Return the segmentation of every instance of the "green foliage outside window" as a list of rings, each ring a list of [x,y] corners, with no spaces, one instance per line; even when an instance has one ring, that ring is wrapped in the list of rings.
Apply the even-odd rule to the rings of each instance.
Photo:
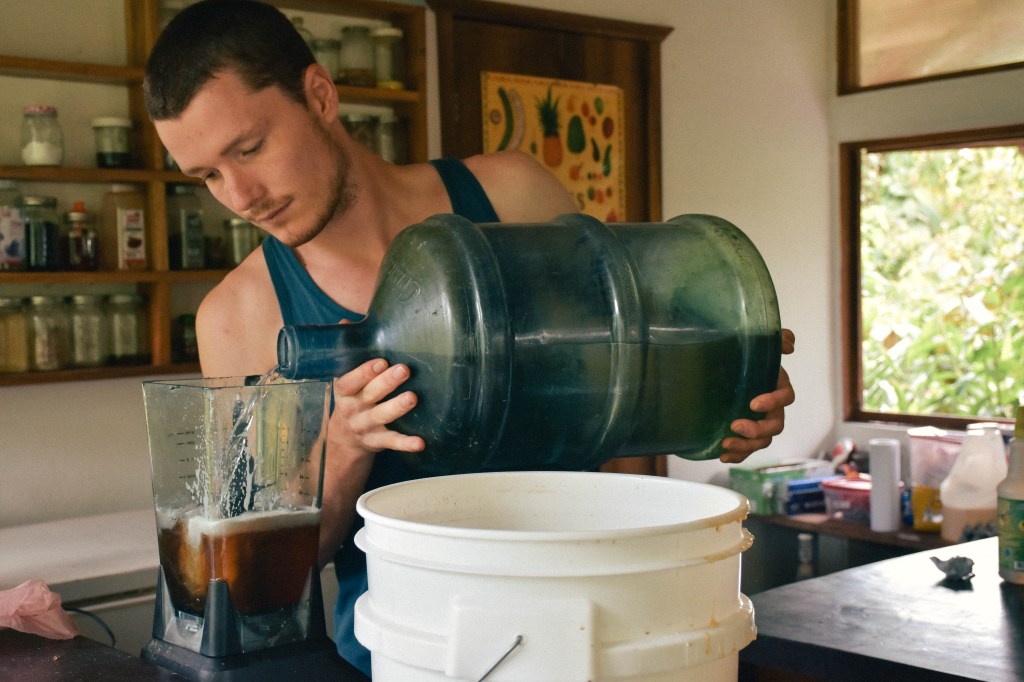
[[[1024,155],[1017,146],[1001,146],[918,151],[861,152],[861,281],[863,409],[874,412],[986,418],[1012,418],[1024,379]]]

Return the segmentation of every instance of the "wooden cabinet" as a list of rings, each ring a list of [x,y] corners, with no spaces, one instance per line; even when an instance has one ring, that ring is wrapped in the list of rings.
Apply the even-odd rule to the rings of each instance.
[[[14,180],[25,194],[46,193],[52,187],[81,189],[96,198],[112,183],[131,183],[146,195],[147,269],[143,271],[51,272],[0,271],[0,296],[26,296],[38,293],[65,295],[126,289],[140,292],[146,300],[150,361],[145,365],[0,373],[0,386],[176,372],[198,372],[195,363],[176,363],[172,357],[172,318],[183,310],[193,311],[200,296],[227,273],[223,269],[170,270],[166,213],[167,185],[196,182],[175,171],[165,169],[165,152],[146,115],[142,97],[142,83],[146,58],[157,36],[162,19],[176,3],[157,0],[122,0],[88,0],[75,11],[124,16],[123,33],[106,42],[124,42],[124,63],[97,63],[74,53],[53,59],[51,52],[69,52],[58,34],[47,34],[51,27],[67,25],[66,17],[45,15],[64,11],[63,3],[34,3],[29,0],[14,0],[0,35],[0,82],[17,82],[16,89],[4,88],[8,107],[0,110],[0,123],[6,131],[0,160],[0,178]],[[58,167],[27,167],[19,164],[16,153],[20,108],[77,83],[114,90],[119,110],[105,115],[127,115],[133,120],[133,169],[94,168],[81,152]],[[409,160],[427,159],[425,9],[420,6],[373,0],[291,0],[275,3],[288,15],[304,15],[311,30],[332,31],[347,20],[394,25],[403,30],[406,82],[405,90],[337,86],[343,113],[347,107],[385,107],[403,121]],[[64,110],[59,112],[66,136],[80,147],[91,144],[92,131],[80,123],[69,131]],[[5,33],[18,30],[38,33],[16,41],[3,38]],[[67,103],[89,109],[88,94]],[[94,21],[109,35],[111,30],[101,16]],[[71,210],[70,202],[61,202],[60,212]],[[99,201],[93,201],[90,210],[98,213]],[[20,95],[27,101],[11,101]]]

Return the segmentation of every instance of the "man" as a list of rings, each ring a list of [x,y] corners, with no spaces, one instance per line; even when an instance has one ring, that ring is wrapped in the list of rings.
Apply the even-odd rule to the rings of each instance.
[[[397,232],[436,214],[457,212],[475,221],[545,222],[578,209],[566,189],[542,166],[518,151],[476,156],[462,162],[393,166],[352,140],[339,121],[337,93],[330,74],[318,63],[286,17],[274,8],[247,0],[211,0],[186,7],[164,30],[149,59],[145,83],[146,104],[160,139],[186,175],[201,178],[218,202],[268,232],[264,244],[211,291],[198,310],[197,331],[203,373],[208,376],[260,375],[276,365],[276,335],[284,323],[329,323],[360,319],[371,301],[381,260]],[[365,558],[352,545],[356,498],[368,488],[416,476],[395,456],[379,451],[419,451],[424,441],[389,430],[388,424],[416,407],[416,396],[407,390],[385,401],[408,378],[409,368],[373,359],[335,381],[324,478],[320,563],[334,559],[342,592],[335,614],[336,639],[342,656],[369,674],[369,657],[352,636],[352,605],[365,586]],[[777,391],[754,398],[752,409],[766,414],[762,421],[737,420],[732,427],[739,436],[723,441],[723,461],[740,461],[782,431],[785,408],[795,397],[784,371]],[[793,335],[786,331],[784,349],[792,353]]]

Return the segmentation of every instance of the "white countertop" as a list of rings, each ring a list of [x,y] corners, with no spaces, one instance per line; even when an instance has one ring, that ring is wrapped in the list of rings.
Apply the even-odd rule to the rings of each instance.
[[[125,594],[136,591],[155,588],[159,563],[154,512],[152,508],[5,528],[0,528],[0,590],[10,589],[29,579],[41,579],[67,603]]]

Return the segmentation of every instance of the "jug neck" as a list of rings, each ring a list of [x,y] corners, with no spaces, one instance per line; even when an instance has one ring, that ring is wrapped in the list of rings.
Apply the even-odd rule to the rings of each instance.
[[[371,346],[372,324],[368,319],[358,323],[331,325],[285,325],[279,333],[277,345],[278,365],[277,369],[282,377],[290,380],[316,378],[334,378],[349,372],[374,356]]]

